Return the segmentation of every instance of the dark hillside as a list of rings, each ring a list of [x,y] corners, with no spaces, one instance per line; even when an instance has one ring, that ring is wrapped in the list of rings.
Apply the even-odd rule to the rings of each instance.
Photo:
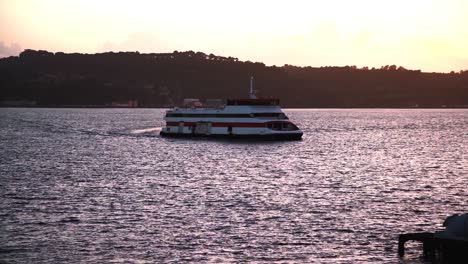
[[[90,54],[78,54],[52,53],[45,51],[24,50],[19,57],[0,58],[0,100],[7,104],[21,101],[34,101],[40,106],[70,106],[77,105],[110,106],[114,103],[136,100],[141,107],[160,107],[178,103],[185,98],[197,98],[201,99],[243,97],[247,95],[250,76],[255,76],[255,87],[261,97],[280,97],[283,107],[468,107],[468,71],[445,74],[407,70],[393,65],[375,69],[348,67],[298,67],[287,65],[282,67],[266,66],[262,63],[244,62],[232,57],[224,57],[190,51],[159,54],[141,54],[137,52],[129,52]]]

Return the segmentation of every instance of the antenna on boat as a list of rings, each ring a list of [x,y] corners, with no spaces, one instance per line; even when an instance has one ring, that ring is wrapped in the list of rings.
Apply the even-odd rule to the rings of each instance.
[[[250,85],[249,98],[252,99],[256,99],[256,97],[253,87],[254,78],[255,77],[251,76],[250,81]]]

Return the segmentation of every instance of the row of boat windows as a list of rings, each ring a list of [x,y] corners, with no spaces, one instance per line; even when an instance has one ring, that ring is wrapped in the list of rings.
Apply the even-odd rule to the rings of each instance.
[[[291,123],[269,123],[267,126],[269,129],[283,131],[290,131],[299,130],[299,128],[295,125]]]
[[[299,129],[296,125],[292,123],[281,122],[277,122],[275,123],[268,123],[267,122],[266,127],[272,130],[283,131],[292,131],[299,130]],[[208,123],[200,123],[204,125],[202,126],[199,125],[195,126],[191,126],[190,125],[189,130],[193,132],[200,129],[201,128],[204,130],[210,129],[212,124]],[[229,133],[232,133],[233,126],[228,126],[227,129]],[[182,122],[180,123],[179,124],[179,130],[181,126],[182,128],[183,126],[183,122]],[[170,129],[168,126],[167,130],[170,131]],[[209,128],[208,129],[208,124],[210,124]]]
[[[188,113],[168,113],[167,112],[166,117],[185,117],[190,118],[188,117],[195,118],[259,118],[257,117],[264,118],[289,119],[288,118],[284,113],[262,113],[240,114],[200,114],[194,113],[196,114]]]

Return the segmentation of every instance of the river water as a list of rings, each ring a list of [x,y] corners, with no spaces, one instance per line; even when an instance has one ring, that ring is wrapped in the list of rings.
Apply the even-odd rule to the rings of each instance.
[[[296,262],[321,263],[421,263],[419,245],[409,244],[408,255],[403,259],[397,258],[397,237],[399,233],[439,230],[446,215],[468,212],[468,110],[328,109],[284,110],[305,133],[302,141],[288,142],[260,142],[195,139],[168,139],[159,137],[164,109],[12,109],[0,108],[0,263],[131,263],[180,262],[223,263],[229,262],[272,263]]]

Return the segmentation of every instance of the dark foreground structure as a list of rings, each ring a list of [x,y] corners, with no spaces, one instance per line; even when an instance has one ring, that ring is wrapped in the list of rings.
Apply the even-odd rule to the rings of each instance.
[[[398,253],[400,257],[403,257],[405,253],[405,243],[408,241],[417,241],[422,242],[423,246],[423,255],[424,259],[438,263],[468,263],[468,241],[464,240],[444,238],[435,237],[435,233],[409,233],[399,235],[398,248]]]
[[[456,214],[448,217],[443,224],[445,230],[432,233],[428,232],[420,233],[414,233],[400,234],[398,244],[398,253],[400,257],[403,257],[405,253],[405,243],[408,241],[415,241],[422,242],[423,248],[423,255],[424,259],[435,263],[468,263],[468,214],[464,214],[460,215]]]

